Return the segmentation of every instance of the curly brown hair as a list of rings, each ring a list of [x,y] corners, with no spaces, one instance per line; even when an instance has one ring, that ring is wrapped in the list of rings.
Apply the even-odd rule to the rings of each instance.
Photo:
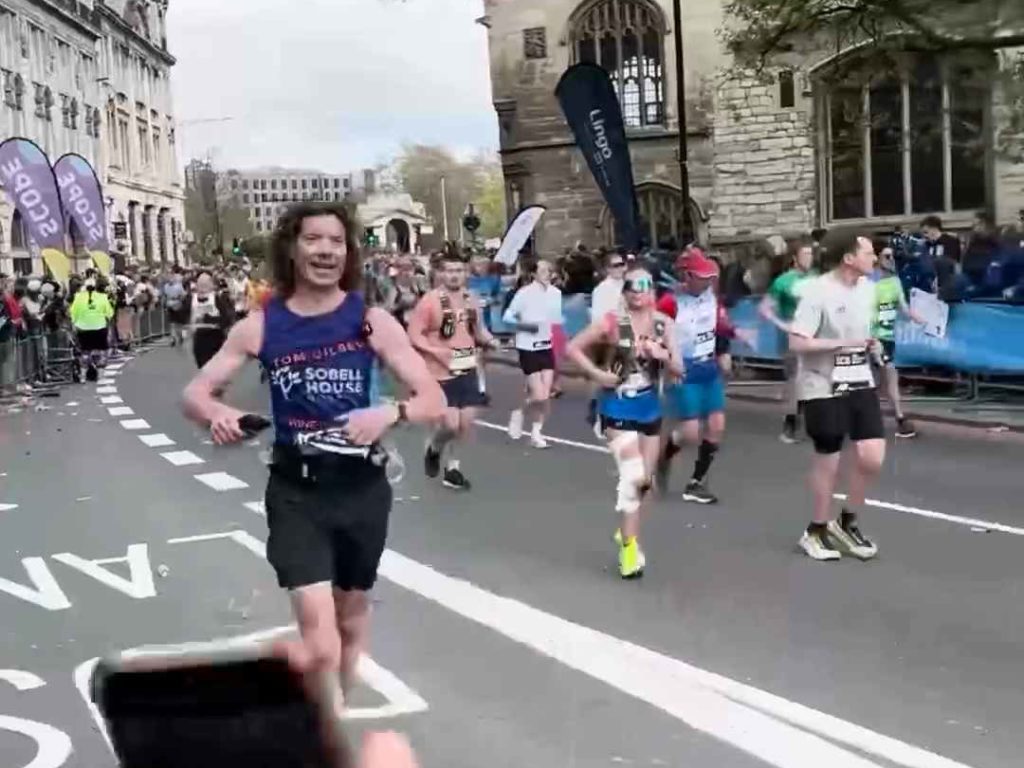
[[[293,252],[304,222],[308,218],[334,215],[341,223],[345,231],[346,256],[340,287],[347,292],[360,289],[363,275],[357,232],[348,208],[340,204],[331,204],[304,202],[289,206],[280,218],[272,236],[270,262],[273,283],[277,294],[287,299],[295,290],[295,275]]]

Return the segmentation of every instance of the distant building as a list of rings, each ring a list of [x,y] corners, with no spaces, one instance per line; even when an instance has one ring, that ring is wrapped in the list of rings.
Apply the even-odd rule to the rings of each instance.
[[[356,214],[365,234],[376,236],[379,248],[401,253],[416,253],[420,246],[422,237],[433,233],[432,225],[427,216],[424,204],[417,202],[407,193],[380,194],[370,194],[365,203],[358,204]]]
[[[541,203],[549,209],[537,228],[537,249],[553,254],[580,241],[592,246],[616,243],[613,220],[574,141],[553,92],[560,77],[575,62],[593,62],[608,70],[622,105],[644,234],[650,244],[679,243],[687,207],[701,234],[720,246],[737,245],[773,234],[800,234],[817,227],[851,224],[880,233],[898,225],[915,227],[926,214],[939,214],[950,228],[968,227],[977,209],[991,209],[999,223],[1011,223],[1024,206],[1024,165],[998,147],[1015,139],[1000,58],[990,51],[965,49],[934,53],[906,51],[899,70],[883,77],[873,74],[871,49],[855,45],[842,50],[807,39],[781,66],[758,77],[737,73],[716,32],[726,23],[724,0],[684,1],[681,29],[675,29],[671,0],[484,0],[493,96],[510,215],[524,204]],[[685,51],[686,113],[691,200],[683,202],[679,179],[675,35],[682,34]],[[952,30],[977,15],[976,3],[941,11],[944,25]],[[1007,1],[1007,11],[1020,5]]]
[[[230,200],[232,204],[248,211],[254,229],[258,234],[272,231],[278,218],[288,203],[307,201],[342,202],[349,200],[357,201],[376,191],[376,173],[369,169],[347,174],[328,174],[321,171],[271,167],[251,170],[229,170],[217,174],[217,195],[219,200]]]
[[[103,186],[113,251],[141,261],[170,263],[179,260],[183,217],[183,194],[176,155],[174,115],[169,76],[175,60],[167,51],[165,24],[167,0],[143,3],[138,0],[46,0],[5,0],[0,6],[0,140],[15,136],[29,138],[41,146],[52,162],[67,152],[79,153],[93,165]],[[0,195],[0,272],[42,273],[43,267],[36,245],[30,241],[21,218],[5,195]],[[67,249],[77,271],[88,265],[73,227]]]

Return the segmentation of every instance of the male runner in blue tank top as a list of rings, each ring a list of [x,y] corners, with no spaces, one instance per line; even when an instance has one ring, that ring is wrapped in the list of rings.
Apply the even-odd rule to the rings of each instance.
[[[380,438],[398,422],[434,423],[443,413],[445,396],[394,317],[380,308],[368,308],[357,288],[361,274],[356,237],[343,206],[301,204],[289,208],[274,233],[271,256],[276,293],[263,311],[254,311],[234,327],[223,347],[185,390],[186,414],[210,428],[215,444],[235,443],[244,437],[238,421],[245,414],[217,399],[250,358],[258,358],[269,375],[275,439],[266,503],[269,532],[267,555],[282,588],[289,590],[302,639],[321,673],[327,695],[337,697],[339,676],[345,691],[351,684],[368,629],[370,606],[367,592],[373,587],[385,542],[392,495],[381,457]],[[378,359],[414,394],[405,402],[374,406],[370,393],[372,370]]]

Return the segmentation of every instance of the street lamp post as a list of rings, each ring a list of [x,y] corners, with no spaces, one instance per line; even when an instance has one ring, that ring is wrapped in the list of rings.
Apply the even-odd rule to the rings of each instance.
[[[685,94],[685,75],[681,0],[673,0],[675,64],[676,76],[676,100],[679,136],[677,149],[679,166],[680,186],[683,204],[683,223],[686,230],[685,235],[688,240],[691,236],[690,205],[690,187],[688,165],[687,120]]]

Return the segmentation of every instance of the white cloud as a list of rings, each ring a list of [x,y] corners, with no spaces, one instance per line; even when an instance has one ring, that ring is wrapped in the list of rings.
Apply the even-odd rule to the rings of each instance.
[[[212,151],[220,166],[288,165],[336,171],[353,170],[391,157],[404,142],[443,143],[461,152],[480,147],[495,148],[497,139],[488,72],[486,30],[473,21],[482,14],[482,0],[172,0],[169,15],[169,45],[178,61],[173,74],[177,113],[181,122],[183,160]],[[232,117],[232,122],[189,123],[190,120]]]

